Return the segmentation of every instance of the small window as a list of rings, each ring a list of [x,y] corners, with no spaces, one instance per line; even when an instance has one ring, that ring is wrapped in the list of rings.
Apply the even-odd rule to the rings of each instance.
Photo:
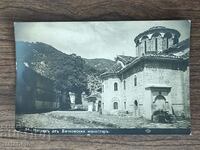
[[[147,49],[147,45],[146,41],[144,41],[144,45],[145,53],[146,54]]]
[[[117,91],[118,89],[118,85],[115,81],[114,86],[114,91]]]
[[[134,86],[137,86],[137,76],[134,76]]]
[[[126,88],[126,81],[124,79],[124,91]]]
[[[118,104],[119,103],[115,102],[113,104],[113,109],[118,109]]]

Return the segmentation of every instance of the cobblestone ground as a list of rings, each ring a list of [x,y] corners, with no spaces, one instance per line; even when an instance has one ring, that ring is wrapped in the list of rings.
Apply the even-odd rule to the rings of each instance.
[[[177,121],[176,123],[170,124],[157,123],[153,123],[150,121],[143,118],[134,118],[133,116],[127,115],[120,116],[114,115],[101,115],[97,112],[77,111],[52,111],[52,112],[36,114],[29,114],[17,115],[16,118],[16,125],[19,126],[25,127],[46,128],[186,128],[190,126],[189,121],[184,120],[182,121]]]

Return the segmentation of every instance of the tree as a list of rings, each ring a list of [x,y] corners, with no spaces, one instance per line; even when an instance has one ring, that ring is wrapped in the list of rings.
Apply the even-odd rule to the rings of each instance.
[[[56,83],[57,87],[61,89],[61,94],[65,93],[66,97],[65,98],[66,100],[64,101],[63,99],[62,104],[68,107],[63,109],[68,109],[69,106],[66,104],[70,103],[70,98],[68,101],[69,93],[70,92],[74,92],[76,96],[75,102],[76,104],[80,104],[82,103],[81,99],[81,95],[83,91],[87,91],[87,75],[84,70],[84,66],[85,64],[84,60],[80,57],[75,55],[76,54],[72,54],[68,59],[61,59],[62,62],[58,64],[62,64],[61,66],[57,67],[56,72]]]

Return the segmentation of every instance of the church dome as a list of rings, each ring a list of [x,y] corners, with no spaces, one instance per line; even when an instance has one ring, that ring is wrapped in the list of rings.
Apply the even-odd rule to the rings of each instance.
[[[134,40],[136,44],[136,52],[137,56],[141,56],[147,54],[156,54],[166,49],[167,49],[173,45],[178,43],[179,41],[180,34],[177,30],[160,26],[155,26],[141,33],[137,36],[136,36]]]

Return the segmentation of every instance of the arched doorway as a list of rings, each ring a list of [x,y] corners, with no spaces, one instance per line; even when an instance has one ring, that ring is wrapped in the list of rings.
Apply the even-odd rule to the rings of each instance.
[[[114,102],[113,105],[113,109],[116,109],[114,110],[118,109],[118,102]]]
[[[98,101],[97,108],[98,113],[102,108],[101,105],[101,101]]]
[[[166,107],[166,99],[163,95],[159,94],[160,95],[156,96],[153,102],[153,112],[158,111],[166,111],[167,107],[166,109],[167,105]]]
[[[152,121],[155,122],[163,123],[172,122],[174,119],[174,117],[171,113],[170,115],[169,108],[169,104],[166,100],[166,99],[163,95],[159,94],[160,95],[156,96],[153,102],[152,107]]]
[[[119,105],[119,98],[117,97],[113,97],[112,100],[112,106],[111,104],[112,108],[111,106],[110,108],[115,111],[119,110],[120,106]]]
[[[102,105],[101,101],[98,101],[97,108],[97,110],[101,116],[102,113]]]
[[[134,113],[135,117],[138,117],[139,115],[139,110],[138,101],[136,100],[134,100]]]

